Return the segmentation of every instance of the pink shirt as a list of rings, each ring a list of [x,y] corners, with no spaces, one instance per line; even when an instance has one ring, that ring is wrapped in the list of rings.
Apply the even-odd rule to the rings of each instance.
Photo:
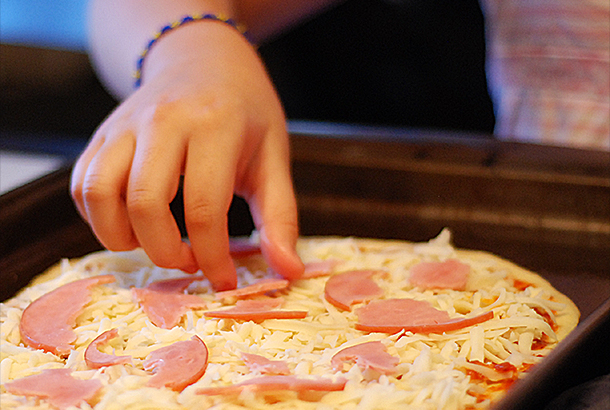
[[[482,4],[486,19],[487,41],[487,74],[496,113],[496,135],[501,138],[548,144],[610,150],[610,0],[483,0]]]

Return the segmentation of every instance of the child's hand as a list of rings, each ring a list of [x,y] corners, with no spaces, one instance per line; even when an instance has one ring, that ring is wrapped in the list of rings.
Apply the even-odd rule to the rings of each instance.
[[[236,287],[236,274],[229,252],[227,225],[227,212],[234,193],[244,197],[250,205],[255,224],[261,235],[262,249],[271,267],[287,278],[296,278],[302,273],[303,266],[294,249],[298,234],[296,208],[290,173],[288,139],[282,107],[260,60],[250,45],[234,30],[221,23],[201,22],[182,27],[156,44],[145,60],[142,86],[130,96],[104,121],[75,165],[72,180],[72,194],[79,211],[88,222],[103,245],[112,250],[127,250],[141,246],[156,265],[193,272],[200,268],[218,290]],[[181,175],[184,175],[185,221],[191,245],[184,243],[168,206],[177,192]]]

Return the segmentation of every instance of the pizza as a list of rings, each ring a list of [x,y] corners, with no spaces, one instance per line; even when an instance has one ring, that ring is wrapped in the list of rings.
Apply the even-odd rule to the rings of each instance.
[[[123,252],[100,251],[77,260],[65,260],[36,279],[13,298],[1,305],[1,401],[3,409],[252,409],[487,409],[544,357],[578,324],[579,309],[542,277],[490,253],[457,249],[451,243],[450,231],[446,231],[425,243],[345,237],[303,237],[296,248],[307,268],[302,278],[289,282],[270,270],[261,254],[256,236],[232,240],[232,253],[238,274],[238,288],[215,293],[201,271],[194,275],[154,266],[142,250]]]

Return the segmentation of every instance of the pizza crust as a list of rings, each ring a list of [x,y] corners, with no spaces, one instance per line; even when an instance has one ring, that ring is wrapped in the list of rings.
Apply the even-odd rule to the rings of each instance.
[[[536,287],[541,288],[552,295],[552,298],[565,306],[563,314],[557,318],[557,323],[558,327],[556,334],[559,341],[563,340],[579,323],[580,315],[580,311],[574,302],[568,297],[553,287],[551,283],[540,275],[505,259],[488,252],[467,250],[457,250],[457,254],[463,259],[472,259],[476,260],[491,259],[497,264],[506,268],[508,275],[514,279],[529,283]]]

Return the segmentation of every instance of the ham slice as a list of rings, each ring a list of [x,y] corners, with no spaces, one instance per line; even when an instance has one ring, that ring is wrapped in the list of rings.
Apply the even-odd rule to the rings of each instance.
[[[77,339],[73,329],[76,319],[84,308],[91,300],[90,289],[94,286],[114,282],[114,275],[101,275],[72,282],[64,285],[42,296],[31,303],[23,312],[20,324],[20,332],[23,342],[30,347],[52,353],[61,357],[67,357],[72,349],[72,343]]]
[[[108,366],[131,363],[131,356],[118,356],[104,353],[99,350],[99,347],[107,343],[108,341],[118,337],[118,329],[114,328],[101,334],[92,341],[86,349],[84,354],[84,358],[89,368],[96,369]]]
[[[380,271],[368,270],[350,271],[335,275],[328,279],[325,286],[325,297],[327,301],[342,310],[351,310],[352,304],[368,301],[383,295],[382,289],[373,281],[372,276]]]
[[[209,318],[228,318],[232,319],[258,322],[269,319],[301,319],[307,316],[308,311],[297,311],[275,310],[278,306],[279,308],[283,302],[282,298],[255,299],[239,300],[234,307],[227,309],[205,312],[204,315]]]
[[[146,385],[150,387],[161,388],[166,387],[176,391],[181,391],[186,387],[200,379],[203,375],[207,367],[208,359],[208,349],[204,342],[197,336],[193,336],[190,340],[178,342],[172,344],[154,351],[150,355],[143,363],[144,369],[148,371],[152,371],[154,375]]]
[[[260,280],[254,284],[237,289],[219,292],[216,293],[216,299],[237,298],[245,298],[251,296],[263,294],[267,292],[276,291],[288,288],[290,281],[283,279],[275,279],[269,278]]]
[[[349,362],[354,363],[363,370],[372,369],[382,374],[389,375],[396,372],[396,367],[399,362],[398,358],[387,353],[385,345],[379,341],[373,341],[359,344],[344,349],[335,354],[331,360],[331,364],[334,370],[338,371],[343,369],[343,362]]]
[[[459,329],[487,321],[493,318],[493,312],[491,311],[474,317],[451,319],[447,312],[434,308],[429,302],[410,299],[386,299],[372,302],[362,307],[358,308],[355,312],[358,318],[358,322],[355,327],[359,330],[371,332],[396,333],[402,330],[417,333],[442,333]]]
[[[463,290],[465,289],[470,271],[470,266],[455,259],[449,259],[443,262],[422,262],[415,265],[411,268],[409,280],[413,285],[421,287],[425,289],[444,289]]]
[[[100,380],[95,379],[87,380],[83,380],[72,377],[70,369],[63,368],[61,369],[45,369],[41,373],[15,380],[4,385],[7,391],[12,394],[37,397],[46,401],[52,406],[61,410],[78,405],[83,401],[90,401],[103,386]]]
[[[233,395],[238,394],[245,390],[250,390],[255,392],[274,391],[285,391],[287,390],[299,392],[312,391],[340,391],[344,389],[346,382],[345,378],[335,381],[325,378],[307,379],[294,376],[279,375],[275,376],[263,376],[255,378],[233,385],[203,388],[197,390],[197,394],[208,395]]]
[[[163,280],[150,283],[146,288],[147,289],[160,292],[173,293],[183,293],[188,287],[192,282],[203,280],[207,279],[203,276],[189,276],[185,277]]]
[[[290,375],[290,370],[286,362],[279,360],[270,360],[264,357],[259,355],[246,353],[245,352],[241,355],[244,362],[250,371],[254,372],[258,371],[262,374],[279,375]]]
[[[328,276],[332,274],[334,268],[341,263],[339,260],[330,259],[326,260],[316,261],[306,263],[305,268],[303,274],[299,279],[308,279],[315,278],[323,276]]]
[[[149,285],[145,288],[132,288],[132,294],[139,303],[145,313],[154,325],[166,329],[170,329],[178,325],[183,315],[190,309],[205,309],[207,305],[203,299],[198,296],[186,294],[182,293],[192,282],[205,279],[202,277],[187,277],[154,282]]]
[[[229,247],[230,245],[230,253],[233,258],[242,258],[247,257],[252,255],[261,254],[261,249],[259,245],[251,243],[249,239],[235,238],[230,238]]]

